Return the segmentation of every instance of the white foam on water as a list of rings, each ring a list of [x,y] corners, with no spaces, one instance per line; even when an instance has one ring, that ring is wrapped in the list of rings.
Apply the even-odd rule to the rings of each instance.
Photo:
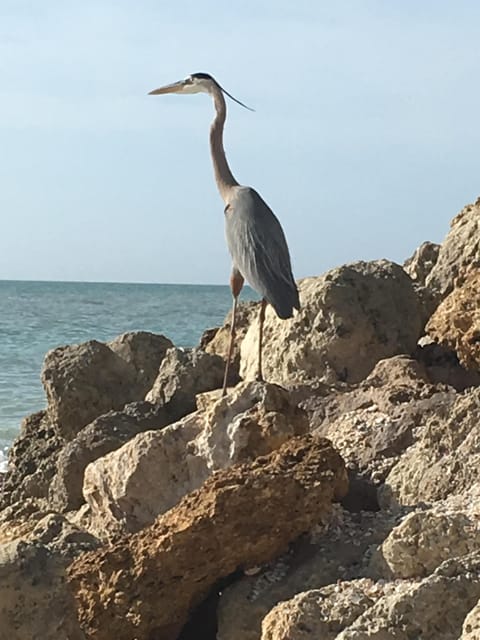
[[[6,473],[7,469],[8,461],[7,457],[4,452],[0,449],[0,473]]]

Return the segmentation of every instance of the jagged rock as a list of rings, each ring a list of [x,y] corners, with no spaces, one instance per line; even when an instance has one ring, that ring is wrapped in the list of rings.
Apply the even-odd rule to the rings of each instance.
[[[372,566],[377,568],[380,576],[389,579],[423,577],[431,573],[444,561],[452,557],[464,556],[480,549],[480,531],[478,524],[480,517],[480,484],[476,484],[466,493],[435,504],[432,508],[420,510],[408,514],[402,522],[392,530],[372,559]]]
[[[9,463],[7,472],[4,477],[3,485],[0,494],[0,509],[19,501],[23,501],[29,498],[45,498],[48,494],[49,485],[56,471],[56,462],[58,454],[65,442],[63,438],[58,435],[51,425],[44,410],[26,417],[22,422],[20,432],[9,451]]]
[[[406,260],[403,266],[404,269],[412,279],[421,285],[425,285],[428,276],[437,261],[440,249],[440,245],[428,241],[423,243],[417,248],[412,256]]]
[[[331,501],[345,492],[347,480],[342,460],[326,440],[304,436],[291,439],[278,450],[253,462],[217,472],[198,490],[190,494],[153,524],[140,532],[124,538],[109,548],[85,554],[76,560],[69,569],[69,580],[77,601],[79,621],[87,636],[102,640],[112,638],[130,640],[135,637],[173,640],[185,623],[189,610],[201,601],[218,579],[231,573],[239,567],[247,567],[268,561],[283,551],[290,542],[313,527],[331,508]]]
[[[172,342],[164,336],[142,331],[124,333],[113,340],[107,343],[107,346],[135,369],[138,395],[137,399],[142,399],[152,386],[158,373],[160,365],[168,349],[174,346]]]
[[[466,614],[476,601],[480,592],[479,555],[473,554],[465,558],[446,561],[430,576],[421,581],[410,580],[376,583],[366,580],[339,583],[323,589],[300,594],[292,600],[279,604],[264,618],[262,640],[306,640],[311,637],[326,640],[408,640],[420,638],[424,640],[457,640]]]
[[[269,453],[291,437],[308,431],[308,422],[304,413],[291,403],[288,392],[276,386],[256,382],[241,384],[222,399],[217,392],[199,397],[199,411],[159,431],[142,432],[119,449],[89,465],[86,470],[83,492],[89,505],[92,530],[100,535],[114,535],[124,531],[133,532],[152,522],[160,514],[172,507],[187,493],[199,487],[213,471]]]
[[[224,360],[219,356],[213,355],[197,349],[181,349],[173,348],[168,350],[160,368],[152,388],[145,397],[148,402],[162,404],[167,409],[172,422],[177,420],[195,410],[195,398],[197,394],[222,387],[225,365]]]
[[[74,601],[65,584],[65,560],[41,544],[17,540],[0,546],[0,637],[12,640],[56,640],[66,638],[70,640],[87,640],[81,631],[75,616]]]
[[[258,302],[243,302],[238,304],[236,315],[236,334],[233,349],[231,366],[232,370],[238,373],[240,362],[240,350],[241,344],[252,321],[259,312],[260,306]],[[221,356],[225,361],[228,355],[232,315],[231,310],[226,318],[222,327],[213,330],[209,330],[203,334],[200,344],[200,347],[209,353]]]
[[[61,449],[56,462],[56,473],[51,483],[48,496],[51,509],[61,512],[79,509],[84,502],[82,490],[84,473],[85,469],[89,463],[117,449],[139,433],[147,429],[160,428],[164,426],[169,422],[169,418],[163,407],[144,402],[137,402],[126,405],[122,411],[118,412],[113,411],[101,416],[85,427],[69,442]]]
[[[380,359],[401,353],[410,353],[414,350],[426,320],[425,313],[412,281],[400,266],[385,260],[371,262],[359,262],[337,268],[318,278],[307,278],[299,283],[301,311],[289,320],[279,320],[271,307],[267,307],[264,331],[263,368],[267,381],[288,385],[316,380],[331,384],[341,380],[354,383],[364,379]],[[257,371],[258,347],[258,319],[251,324],[242,343],[240,375],[245,379],[255,378]]]
[[[463,619],[476,603],[480,595],[480,553],[475,553],[460,559],[447,560],[431,575],[420,582],[404,581],[395,584],[395,589],[381,598],[361,615],[348,627],[337,636],[337,640],[388,640],[393,637],[397,640],[410,640],[415,637],[424,640],[457,640],[461,634]]]
[[[459,640],[478,640],[480,637],[480,600],[476,605],[470,612],[465,619],[462,630],[462,634]]]
[[[455,392],[430,384],[428,371],[422,364],[406,356],[395,356],[378,362],[368,377],[359,384],[347,387],[343,385],[333,389],[323,390],[317,395],[309,389],[309,394],[299,405],[307,411],[312,429],[329,438],[345,460],[350,473],[349,508],[356,510],[376,507],[376,487],[383,481],[403,453],[414,441],[413,432],[425,418],[425,414],[432,414],[449,399],[454,399]]]
[[[457,353],[460,363],[466,368],[480,373],[480,269],[471,270],[466,276],[463,283],[457,287],[444,299],[430,319],[426,327],[427,333],[436,341],[446,346]]]
[[[438,302],[444,298],[457,286],[461,284],[465,275],[471,267],[480,268],[480,198],[473,204],[468,205],[452,220],[450,231],[441,246],[437,260],[426,280],[426,285],[437,293]]]
[[[70,640],[86,640],[78,625],[75,614],[73,599],[65,584],[65,567],[80,553],[98,548],[100,542],[90,534],[73,525],[61,515],[52,513],[39,518],[37,512],[32,511],[30,520],[25,520],[23,528],[14,526],[14,538],[0,544],[0,637],[12,640],[55,640],[66,638]]]
[[[25,540],[29,540],[38,544],[42,544],[51,552],[57,554],[65,559],[70,559],[85,551],[95,549],[100,546],[100,542],[95,536],[73,524],[63,516],[57,513],[51,513],[46,515],[38,521],[29,535],[22,538]]]
[[[399,505],[414,505],[419,503],[444,499],[451,495],[457,495],[465,491],[475,483],[480,481],[480,388],[475,388],[454,396],[446,396],[434,411],[426,413],[415,431],[415,441],[405,452],[387,476],[385,483],[379,489],[379,501],[385,507],[394,508]]]
[[[45,517],[50,511],[46,499],[26,498],[6,507],[0,511],[0,545],[7,543],[20,538],[28,540],[39,521]]]
[[[282,602],[272,609],[262,622],[262,631],[261,640],[310,640],[314,638],[320,640],[335,640],[340,632],[348,626],[376,601],[380,597],[382,590],[375,586],[370,579],[360,579],[348,582],[341,582],[319,589],[300,593],[287,602]]]
[[[327,520],[313,530],[308,536],[304,536],[292,546],[289,552],[262,568],[256,575],[243,577],[222,591],[218,606],[218,623],[217,640],[258,640],[261,634],[262,621],[272,608],[306,590],[329,589],[328,585],[335,585],[340,581],[354,580],[362,576],[368,575],[370,550],[382,542],[397,522],[397,516],[382,512],[367,512],[351,513],[336,504]],[[320,634],[311,637],[324,639]],[[378,587],[372,586],[372,592]]]

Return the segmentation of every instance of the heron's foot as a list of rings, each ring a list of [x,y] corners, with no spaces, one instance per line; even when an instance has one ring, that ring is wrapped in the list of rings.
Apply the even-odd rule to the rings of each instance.
[[[265,382],[263,375],[260,371],[256,376],[255,379],[258,382]]]

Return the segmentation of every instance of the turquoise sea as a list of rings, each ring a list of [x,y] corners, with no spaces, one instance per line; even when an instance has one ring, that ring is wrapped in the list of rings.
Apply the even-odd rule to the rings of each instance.
[[[228,286],[196,285],[94,283],[0,281],[0,468],[4,462],[6,450],[18,432],[23,417],[46,406],[40,379],[40,373],[44,355],[50,349],[60,345],[79,343],[91,339],[105,341],[127,331],[144,330],[166,335],[178,346],[195,346],[206,328],[221,325],[231,305],[231,294]],[[243,294],[244,299],[255,299],[254,293],[247,288]]]

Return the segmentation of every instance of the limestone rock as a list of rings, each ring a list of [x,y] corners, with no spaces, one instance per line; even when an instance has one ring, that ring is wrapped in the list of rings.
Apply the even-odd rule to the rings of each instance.
[[[425,285],[428,276],[437,261],[440,249],[440,245],[428,241],[419,246],[412,256],[406,260],[403,266],[404,269],[412,279],[421,285]]]
[[[454,288],[462,283],[465,274],[472,267],[480,268],[480,198],[473,204],[468,205],[452,220],[450,231],[441,246],[437,260],[426,280],[427,286],[437,292],[439,301],[451,292]]]
[[[60,347],[47,353],[42,373],[42,380],[48,399],[48,416],[59,434],[67,439],[73,438],[79,430],[96,418],[112,409],[121,409],[125,403],[137,400],[136,371],[132,364],[128,363],[101,342],[90,341],[82,344]]]
[[[19,501],[24,501],[28,498],[45,498],[48,494],[49,485],[56,471],[56,462],[58,454],[65,442],[63,438],[59,436],[51,425],[45,411],[41,411],[25,418],[22,422],[20,433],[9,450],[9,461],[8,470],[4,478],[2,489],[0,493],[0,509]]]
[[[30,540],[37,523],[50,513],[46,499],[25,498],[6,507],[0,511],[0,545],[19,539]]]
[[[320,640],[335,640],[340,632],[349,625],[367,609],[371,607],[380,595],[380,589],[376,588],[372,581],[368,579],[361,579],[348,582],[340,582],[317,590],[313,590],[301,593],[290,600],[281,603],[272,609],[262,622],[262,631],[261,640],[310,640],[314,638]]]
[[[444,561],[452,557],[464,556],[475,551],[480,551],[480,529],[478,525],[480,518],[480,484],[476,484],[465,493],[434,504],[430,509],[422,509],[408,514],[402,522],[392,530],[372,559],[373,566],[381,566],[382,560],[385,568],[380,574],[387,579],[423,577],[431,573]]]
[[[277,451],[252,462],[217,472],[198,490],[190,494],[153,524],[140,532],[122,539],[109,548],[85,554],[76,560],[69,569],[69,580],[77,601],[79,621],[87,636],[101,640],[114,638],[129,640],[136,637],[172,640],[185,623],[189,610],[203,599],[215,582],[239,568],[263,563],[283,552],[288,544],[319,521],[331,508],[331,500],[346,491],[346,473],[341,459],[326,440],[304,436],[291,439]]]
[[[462,626],[465,617],[475,604],[480,596],[480,553],[475,553],[460,559],[447,560],[431,575],[420,582],[402,581],[396,584],[393,592],[388,593],[362,614],[348,627],[337,636],[337,640],[388,640],[393,637],[397,640],[410,640],[415,637],[424,640],[457,640],[461,634]]]
[[[463,283],[457,287],[444,299],[428,322],[426,329],[427,333],[436,341],[455,351],[461,364],[466,368],[479,372],[480,368],[480,268],[472,270],[466,275]]]
[[[339,386],[322,391],[317,395],[310,390],[307,396],[299,405],[307,411],[311,428],[331,440],[346,462],[350,475],[350,491],[347,497],[349,508],[356,510],[376,508],[376,487],[383,482],[400,457],[414,441],[414,433],[427,415],[434,414],[442,408],[447,400],[455,397],[454,391],[430,384],[428,369],[414,359],[404,356],[395,356],[378,362],[368,377],[357,385]]]
[[[472,610],[471,610],[465,619],[462,630],[462,634],[459,640],[478,640],[480,637],[480,600]]]
[[[159,431],[147,431],[139,434],[122,447],[89,465],[85,471],[84,496],[90,506],[92,531],[112,535],[124,531],[137,531],[175,504],[187,493],[199,487],[213,471],[269,453],[293,436],[303,434],[308,430],[308,422],[304,413],[291,403],[288,392],[276,386],[256,382],[240,384],[222,399],[216,392],[199,397],[200,410]]]
[[[66,638],[70,640],[87,640],[80,629],[76,619],[73,599],[65,584],[65,563],[43,545],[20,540],[0,545],[0,623],[1,637],[11,640],[55,640]]]
[[[36,512],[32,512],[30,520],[26,520],[23,528],[14,526],[14,536],[0,545],[0,637],[15,640],[57,640],[65,638],[69,640],[86,640],[78,625],[73,599],[65,584],[65,568],[78,553],[98,548],[99,541],[86,532],[73,525],[61,515],[51,513],[40,518]]]
[[[137,399],[142,399],[152,386],[157,375],[161,363],[168,349],[174,346],[172,342],[164,336],[143,331],[125,333],[117,337],[113,340],[107,343],[108,347],[130,365],[132,365],[136,372],[137,392],[138,394]]]
[[[49,503],[52,509],[62,512],[78,509],[84,502],[82,490],[84,472],[87,465],[97,459],[118,448],[138,434],[147,429],[160,428],[167,424],[169,420],[167,415],[163,408],[146,402],[137,402],[126,405],[122,411],[117,412],[113,411],[101,416],[85,427],[69,442],[63,447],[58,456],[56,466],[57,470],[49,488]]]
[[[412,352],[422,332],[425,320],[425,312],[414,288],[413,282],[401,267],[385,260],[373,262],[359,262],[337,268],[318,278],[307,278],[299,283],[301,311],[289,320],[279,320],[272,309],[268,306],[265,320],[263,361],[264,375],[268,381],[286,385],[318,379],[326,383],[334,383],[339,380],[357,382],[365,378],[379,360],[396,354]],[[258,320],[252,323],[242,343],[240,375],[245,379],[253,379],[257,371],[258,339]]]
[[[165,406],[168,412],[172,422],[177,420],[195,410],[195,398],[197,394],[222,387],[225,365],[224,360],[219,356],[210,354],[198,349],[181,349],[173,348],[168,350],[160,368],[152,388],[145,397],[147,401]]]
[[[461,494],[474,484],[480,481],[480,388],[474,388],[456,396],[446,396],[444,402],[440,403],[436,409],[424,415],[415,432],[415,441],[405,452],[387,476],[385,483],[379,490],[379,500],[384,507],[394,508],[398,505],[410,505],[444,499],[451,495]]]

